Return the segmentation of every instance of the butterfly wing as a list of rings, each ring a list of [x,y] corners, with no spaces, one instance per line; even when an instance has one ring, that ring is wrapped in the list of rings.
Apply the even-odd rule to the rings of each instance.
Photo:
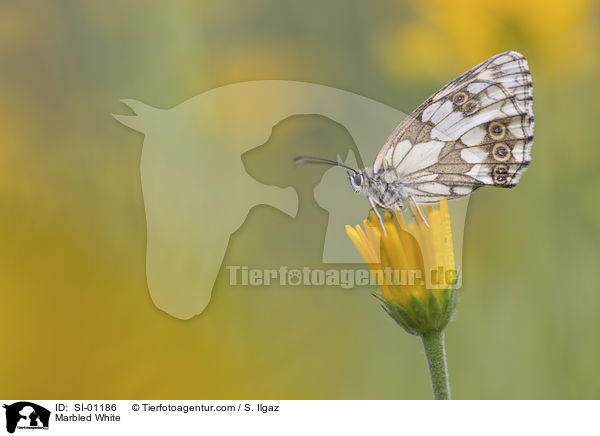
[[[444,198],[455,198],[467,195],[479,186],[515,187],[530,161],[533,138],[532,83],[527,61],[520,53],[509,51],[492,57],[453,80],[424,102],[397,127],[376,157],[373,172],[389,182],[398,181],[405,187],[407,193],[420,203],[430,203],[439,201]]]

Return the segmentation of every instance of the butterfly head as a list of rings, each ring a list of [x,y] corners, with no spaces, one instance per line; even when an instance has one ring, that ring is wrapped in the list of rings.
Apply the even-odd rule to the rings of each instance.
[[[359,193],[363,191],[365,179],[362,171],[353,170],[351,173],[351,171],[347,171],[347,173],[351,187],[357,193]]]

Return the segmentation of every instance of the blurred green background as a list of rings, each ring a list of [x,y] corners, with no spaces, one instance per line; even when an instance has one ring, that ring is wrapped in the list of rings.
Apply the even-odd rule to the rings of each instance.
[[[524,53],[533,73],[536,132],[532,164],[516,190],[479,189],[470,202],[464,245],[464,280],[458,314],[446,333],[453,396],[458,399],[600,399],[599,295],[600,225],[597,120],[600,97],[599,4],[593,1],[378,1],[259,1],[249,2],[138,1],[3,3],[0,7],[0,279],[0,323],[5,351],[0,368],[0,396],[7,398],[138,398],[423,399],[432,398],[421,344],[389,320],[366,289],[304,288],[235,288],[227,285],[228,273],[223,267],[206,312],[188,321],[178,320],[155,308],[148,294],[145,273],[145,218],[139,171],[143,136],[115,122],[110,114],[127,112],[118,100],[131,97],[166,109],[204,91],[235,82],[262,79],[288,79],[323,84],[361,94],[408,113],[446,82],[489,56],[510,49]],[[311,266],[320,235],[298,237],[300,229],[326,221],[327,213],[309,202],[300,205],[303,214],[279,227],[265,227],[260,218],[274,212],[264,205],[253,208],[248,220],[253,232],[240,231],[232,236],[224,264],[242,262],[248,255],[275,261],[268,240],[290,240],[291,263]],[[345,150],[354,146],[343,128],[320,118],[306,128],[280,128],[271,140],[301,144],[325,137]],[[289,171],[289,183],[305,194],[301,178]],[[289,159],[276,153],[277,163]],[[256,160],[247,155],[247,168]]]

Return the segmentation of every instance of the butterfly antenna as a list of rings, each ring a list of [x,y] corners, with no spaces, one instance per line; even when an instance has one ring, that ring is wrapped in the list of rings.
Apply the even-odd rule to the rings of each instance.
[[[355,169],[338,161],[314,156],[306,155],[301,155],[293,158],[295,162],[295,167],[299,167],[305,164],[323,164],[335,166],[339,166],[350,170],[357,174],[359,172]]]

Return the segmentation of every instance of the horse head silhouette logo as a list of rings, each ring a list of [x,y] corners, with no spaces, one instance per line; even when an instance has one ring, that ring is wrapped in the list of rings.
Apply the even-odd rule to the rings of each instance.
[[[9,433],[14,433],[17,427],[28,428],[34,429],[39,428],[47,429],[49,426],[49,421],[51,412],[47,409],[34,403],[25,401],[21,401],[8,405],[2,405],[6,410],[6,428]]]

